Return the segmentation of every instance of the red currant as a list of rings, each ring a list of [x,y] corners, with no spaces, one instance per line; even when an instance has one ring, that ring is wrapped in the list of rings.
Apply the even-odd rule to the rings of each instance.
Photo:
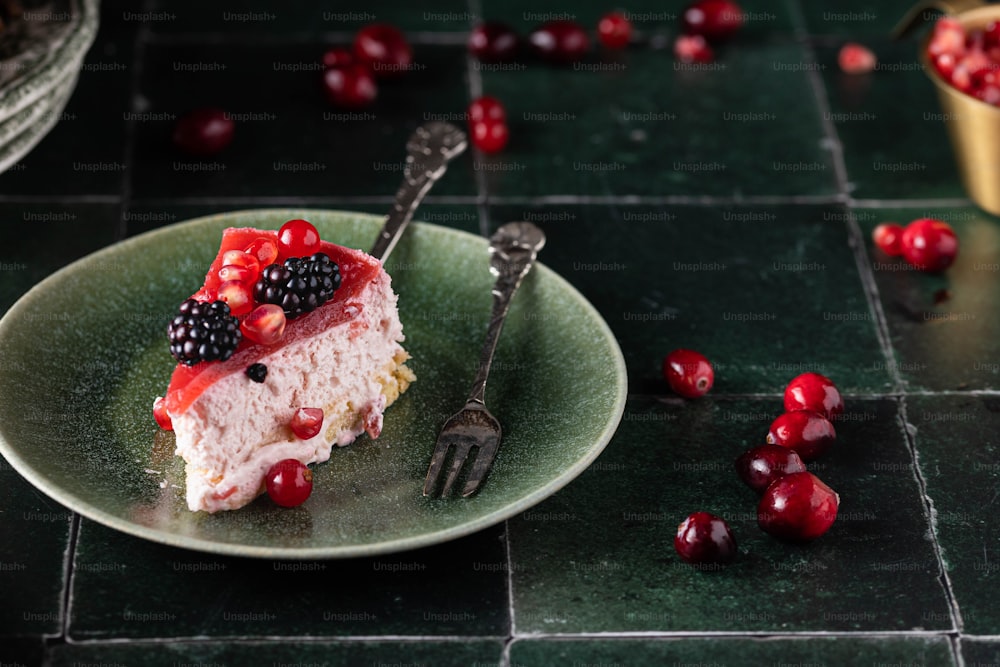
[[[683,520],[678,526],[674,541],[674,547],[679,556],[686,562],[694,564],[726,564],[732,562],[737,554],[737,546],[729,527],[724,520],[707,512],[695,512]]]
[[[838,64],[842,72],[850,74],[861,74],[873,71],[877,63],[877,59],[875,55],[871,50],[864,46],[856,43],[846,43],[841,48],[838,54]]]
[[[170,416],[167,411],[165,398],[159,396],[155,398],[153,405],[153,415],[156,422],[159,427],[164,430],[171,431],[173,430],[172,421]]]
[[[477,148],[486,153],[496,153],[503,149],[506,145],[509,139],[509,131],[506,123],[499,121],[480,121],[472,124],[472,141]]]
[[[676,59],[680,62],[689,64],[692,63],[708,63],[714,61],[714,53],[702,35],[682,35],[678,36],[674,44],[674,54]]]
[[[354,54],[359,61],[368,65],[377,77],[383,77],[397,75],[407,70],[412,63],[412,50],[403,33],[396,27],[386,24],[371,24],[358,31],[355,37],[353,46]]]
[[[320,236],[315,226],[303,219],[292,219],[282,225],[278,232],[278,248],[280,256],[285,258],[294,257],[306,257],[319,251],[321,242]]]
[[[775,480],[787,474],[806,471],[806,467],[800,456],[793,450],[779,445],[765,444],[750,449],[743,453],[735,462],[737,473],[742,480],[755,491],[761,493]]]
[[[328,100],[335,106],[347,108],[362,108],[370,105],[376,99],[378,91],[372,72],[366,66],[359,64],[354,64],[341,67],[327,69],[323,74],[323,81]]]
[[[947,269],[954,261],[958,251],[958,239],[949,224],[939,220],[926,218],[913,221],[904,229],[901,239],[902,254],[906,261],[922,271],[937,272]]]
[[[488,21],[478,25],[471,31],[468,42],[468,51],[482,62],[504,62],[512,60],[516,56],[519,46],[519,39],[516,33],[506,24],[494,21]]]
[[[708,359],[699,352],[687,349],[678,349],[669,353],[664,359],[662,369],[663,375],[674,392],[687,398],[697,398],[702,396],[710,390],[714,382],[714,371]]]
[[[626,47],[631,39],[633,28],[631,21],[623,14],[619,12],[610,12],[603,16],[598,23],[598,36],[599,40],[603,46],[609,49],[621,49]]]
[[[255,343],[265,345],[272,345],[282,338],[287,321],[286,316],[281,306],[276,304],[261,304],[252,310],[246,317],[241,320],[241,330],[244,337]]]
[[[805,410],[818,413],[833,421],[844,409],[844,402],[835,384],[828,378],[818,373],[808,372],[795,377],[786,387],[784,394],[784,408],[786,412]]]
[[[758,504],[758,525],[763,531],[776,537],[792,541],[807,541],[815,539],[827,532],[836,519],[839,505],[839,496],[828,486],[810,472],[797,472],[780,477],[767,488]]]
[[[713,41],[729,39],[743,26],[743,12],[740,6],[731,0],[698,0],[686,8],[682,15],[682,28],[685,33],[691,35],[699,35]]]
[[[235,123],[225,111],[217,108],[202,108],[190,112],[180,117],[175,126],[173,136],[173,142],[175,146],[185,153],[197,156],[206,156],[215,154],[226,148],[233,140],[235,127]]]
[[[543,59],[559,63],[569,63],[579,60],[590,48],[590,40],[586,32],[577,22],[567,19],[556,19],[544,23],[530,33],[529,40],[535,52]]]
[[[768,443],[788,448],[795,451],[805,461],[812,461],[826,452],[836,440],[836,433],[833,424],[823,416],[817,413],[805,410],[798,410],[781,414],[772,422],[766,439]]]
[[[324,67],[328,69],[345,67],[355,62],[354,56],[351,50],[341,47],[332,47],[325,52],[322,59]]]
[[[872,233],[872,237],[876,246],[885,253],[890,256],[898,256],[902,254],[901,240],[904,229],[901,225],[893,222],[880,223],[875,227]]]
[[[313,438],[321,431],[324,418],[323,410],[319,408],[299,408],[294,414],[291,420],[290,425],[292,432],[299,438],[305,440]]]
[[[269,496],[275,503],[283,507],[294,507],[302,504],[310,496],[313,486],[312,471],[305,465],[295,459],[284,459],[274,464],[267,472],[265,476],[266,489]]]
[[[502,104],[495,98],[491,96],[482,96],[472,101],[468,109],[469,121],[473,123],[478,122],[506,122],[506,113]]]

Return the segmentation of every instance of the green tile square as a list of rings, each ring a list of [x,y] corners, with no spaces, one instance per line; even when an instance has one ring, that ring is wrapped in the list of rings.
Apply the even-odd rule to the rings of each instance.
[[[427,120],[455,118],[467,105],[463,46],[423,46],[415,51],[415,70],[398,79],[380,84],[379,99],[368,109],[353,112],[331,107],[322,90],[320,58],[326,45],[314,41],[263,45],[252,43],[151,44],[147,51],[140,91],[149,104],[148,115],[136,123],[133,194],[136,198],[296,196],[347,197],[392,197],[401,183],[406,141],[416,127]],[[172,147],[170,136],[177,118],[191,108],[208,106],[221,107],[237,122],[232,145],[213,157],[189,158]],[[468,153],[456,159],[434,190],[435,195],[475,195],[477,191]]]
[[[950,583],[960,611],[964,631],[969,634],[1000,635],[1000,611],[997,607],[995,591],[1000,569],[1000,526],[994,506],[1000,484],[1000,447],[995,434],[1000,432],[1000,399],[995,396],[911,396],[906,399],[908,427],[912,432],[920,468],[935,514],[934,531],[940,544]]]
[[[1000,667],[1000,642],[995,639],[984,639],[964,637],[961,642],[961,653],[967,667]]]
[[[4,639],[0,644],[0,661],[5,665],[24,667],[43,664],[44,646],[42,637],[13,637]]]
[[[840,0],[834,3],[799,2],[807,32],[811,35],[835,35],[857,41],[867,38],[876,39],[884,39],[915,4],[912,0],[894,0],[877,2],[872,0]]]
[[[575,286],[599,310],[617,337],[627,362],[632,392],[661,393],[666,390],[662,375],[662,358],[672,349],[683,347],[699,349],[716,365],[715,393],[780,393],[791,378],[808,369],[830,375],[844,392],[885,391],[890,385],[885,359],[852,252],[845,210],[834,206],[649,206],[596,204],[588,206],[490,206],[490,225],[523,218],[537,222],[549,238],[538,258]]]
[[[720,51],[717,62],[698,68],[674,62],[672,51],[644,45],[615,55],[598,51],[583,62],[561,68],[531,60],[503,69],[479,66],[484,93],[498,97],[505,105],[512,140],[504,151],[488,158],[478,154],[473,167],[482,172],[490,194],[501,196],[583,195],[588,196],[666,195],[739,197],[777,195],[833,195],[837,189],[833,161],[807,71],[811,66],[807,52],[798,43],[763,43]]]
[[[921,208],[901,209],[873,208],[854,210],[865,237],[865,244],[895,353],[893,364],[905,386],[911,390],[971,390],[1000,388],[1000,320],[996,317],[1000,303],[1000,227],[995,218],[973,208]],[[870,233],[879,222],[895,221],[903,225],[922,217],[937,218],[950,223],[959,239],[959,253],[954,264],[941,274],[927,274],[914,269],[901,258],[890,258],[873,246]]]
[[[320,561],[270,561],[217,556],[163,546],[120,533],[84,519],[79,532],[68,633],[74,640],[168,637],[264,637],[304,635],[314,637],[385,636],[456,636],[501,637],[509,630],[506,568],[483,568],[482,563],[504,563],[506,554],[498,527],[444,545],[376,558]]]
[[[942,631],[954,629],[912,461],[893,401],[848,401],[845,418],[837,423],[838,439],[833,451],[810,468],[841,495],[838,519],[827,534],[807,545],[784,543],[760,531],[756,523],[757,496],[736,477],[732,461],[746,449],[762,442],[770,421],[782,411],[780,400],[714,400],[707,397],[700,400],[630,400],[620,428],[604,453],[583,475],[553,497],[509,521],[514,629],[518,635],[618,632],[683,632]],[[725,568],[693,567],[681,561],[673,550],[673,536],[680,521],[693,511],[709,511],[728,521],[740,550],[736,562]]]

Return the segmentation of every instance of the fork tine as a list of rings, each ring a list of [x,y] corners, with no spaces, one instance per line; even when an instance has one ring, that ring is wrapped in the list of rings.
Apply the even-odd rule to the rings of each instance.
[[[452,463],[441,492],[442,497],[449,495],[453,486],[467,459],[473,443],[466,441],[461,441],[455,444],[453,455]]]
[[[485,444],[481,444],[478,449],[477,455],[473,463],[461,495],[464,497],[468,497],[477,491],[479,487],[492,468],[493,461],[499,444],[500,438],[498,433],[498,437]]]
[[[428,496],[432,495],[439,479],[444,465],[448,450],[448,446],[443,446],[439,443],[435,448],[433,452],[431,461],[425,479],[423,490],[423,495]]]

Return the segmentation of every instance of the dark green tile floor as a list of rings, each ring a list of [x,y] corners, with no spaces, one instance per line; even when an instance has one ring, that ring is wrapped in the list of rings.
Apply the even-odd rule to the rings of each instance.
[[[50,500],[0,461],[0,665],[570,665],[1000,665],[1000,614],[994,600],[1000,561],[1000,523],[994,510],[1000,490],[1000,221],[972,206],[963,193],[932,86],[916,63],[917,39],[893,43],[887,33],[911,3],[745,1],[747,28],[706,69],[676,66],[669,49],[683,3],[643,0],[624,6],[639,30],[635,45],[619,55],[596,48],[577,66],[552,67],[526,56],[507,68],[467,60],[463,47],[469,27],[482,18],[505,20],[523,34],[544,19],[570,15],[591,27],[610,4],[437,0],[431,3],[216,3],[108,0],[102,4],[101,29],[61,123],[36,149],[0,178],[0,313],[60,266],[118,240],[206,214],[236,209],[289,206],[385,212],[400,178],[404,140],[427,119],[463,122],[466,105],[480,91],[501,97],[507,107],[513,139],[498,157],[471,151],[456,161],[417,216],[428,222],[485,235],[507,220],[534,220],[549,236],[541,258],[596,306],[621,345],[628,369],[629,397],[621,425],[601,457],[565,489],[507,521],[453,542],[377,558],[286,562],[214,556],[145,542],[77,516]],[[763,440],[788,378],[808,369],[831,375],[848,397],[835,450],[810,467],[841,494],[841,514],[829,534],[808,546],[777,542],[756,528],[755,496],[734,477],[733,458]],[[411,36],[418,68],[384,85],[373,108],[347,113],[326,106],[319,84],[319,61],[326,46],[349,43],[356,28],[376,20],[396,23]],[[942,276],[921,275],[876,250],[869,239],[875,224],[929,216],[949,220],[961,240],[960,260]],[[713,511],[730,521],[740,548],[736,562],[722,570],[685,566],[671,549],[676,523],[693,510]],[[173,152],[168,140],[174,118],[189,108],[222,105],[239,120],[234,144],[217,157],[192,161]],[[694,403],[671,395],[660,376],[663,353],[678,346],[696,347],[712,357],[718,375],[712,395]],[[837,48],[852,39],[876,50],[881,67],[869,76],[845,77],[836,68]],[[566,391],[587,392],[587,377]]]

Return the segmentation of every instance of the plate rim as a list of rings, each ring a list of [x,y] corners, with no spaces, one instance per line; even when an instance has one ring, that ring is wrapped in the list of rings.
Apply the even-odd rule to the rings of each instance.
[[[495,510],[458,525],[412,536],[357,545],[310,547],[272,547],[213,541],[166,531],[142,525],[104,511],[49,482],[44,475],[21,458],[0,429],[0,453],[10,466],[34,487],[69,510],[112,529],[157,543],[204,553],[255,558],[298,560],[305,559],[325,560],[375,556],[412,550],[458,539],[502,522],[548,498],[581,474],[603,451],[618,429],[626,407],[628,388],[627,367],[617,339],[600,313],[571,283],[541,262],[536,262],[534,270],[543,273],[569,294],[595,324],[608,343],[614,367],[617,390],[612,408],[602,431],[587,454],[539,489]],[[385,216],[339,209],[276,207],[263,207],[229,211],[200,216],[147,231],[103,247],[75,260],[42,279],[15,301],[0,319],[0,344],[19,317],[48,286],[91,263],[100,261],[108,254],[126,251],[129,246],[150,242],[158,236],[176,233],[178,227],[194,227],[237,216],[265,215],[304,217],[315,213],[381,221]],[[486,238],[466,231],[415,220],[413,225],[486,243]]]

